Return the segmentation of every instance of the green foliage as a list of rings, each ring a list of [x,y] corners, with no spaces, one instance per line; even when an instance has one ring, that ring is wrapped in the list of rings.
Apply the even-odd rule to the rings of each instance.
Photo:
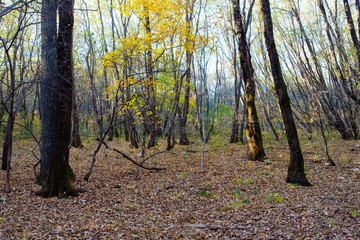
[[[237,207],[242,206],[240,205],[245,204],[249,203],[249,198],[245,197],[244,199],[241,195],[241,191],[238,189],[235,190],[235,195],[233,196],[237,199],[235,200],[231,203],[231,204]]]
[[[252,184],[254,181],[250,178],[247,179],[243,179],[245,180],[239,179],[236,181],[241,184],[242,183],[244,182],[245,183],[248,185]]]
[[[274,193],[276,194],[272,194],[266,195],[268,196],[264,199],[269,200],[270,200],[275,203],[281,204],[285,202],[284,201],[282,197],[281,197],[279,193]]]
[[[200,195],[201,196],[207,196],[208,194],[206,190],[201,190]]]
[[[246,184],[249,185],[253,183],[253,180],[251,178],[247,178],[249,179],[246,179]]]

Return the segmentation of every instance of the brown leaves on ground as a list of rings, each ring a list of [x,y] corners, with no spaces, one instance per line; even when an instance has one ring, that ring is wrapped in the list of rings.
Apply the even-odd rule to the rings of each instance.
[[[75,198],[59,199],[55,198],[43,199],[33,193],[40,189],[35,183],[32,166],[36,162],[30,153],[25,150],[31,148],[30,144],[17,143],[14,152],[12,170],[12,190],[10,194],[0,192],[0,239],[247,239],[324,239],[328,237],[332,239],[360,239],[360,142],[335,140],[330,143],[331,152],[337,167],[327,167],[322,148],[318,142],[308,142],[303,144],[307,176],[313,187],[301,187],[285,183],[287,164],[289,157],[286,143],[265,143],[268,159],[264,162],[253,162],[245,160],[247,146],[227,143],[227,139],[218,144],[208,144],[206,155],[206,173],[200,171],[201,151],[186,152],[189,146],[176,146],[174,150],[178,155],[160,154],[146,162],[147,166],[163,167],[167,169],[159,172],[140,170],[139,179],[135,178],[136,166],[115,153],[107,150],[108,157],[104,158],[104,151],[99,155],[93,174],[88,182],[82,180],[89,166],[93,149],[97,143],[92,142],[82,149],[72,149],[71,164],[78,179],[73,185],[86,191]],[[134,157],[141,151],[128,148],[128,143],[122,141],[108,143]],[[0,186],[5,186],[5,173],[1,171]],[[193,144],[190,148],[194,150],[201,150],[200,145]],[[147,152],[147,156],[159,150],[154,149]]]

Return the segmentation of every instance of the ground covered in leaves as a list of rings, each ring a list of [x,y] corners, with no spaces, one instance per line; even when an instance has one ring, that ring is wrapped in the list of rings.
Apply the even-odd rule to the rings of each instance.
[[[107,158],[103,151],[98,157],[94,171],[88,182],[82,180],[90,165],[91,155],[98,142],[88,142],[83,149],[71,149],[71,164],[76,175],[75,187],[85,190],[79,197],[42,199],[34,194],[40,187],[36,185],[32,166],[36,161],[28,150],[33,144],[25,142],[16,142],[14,150],[11,181],[12,193],[0,192],[0,239],[360,239],[360,141],[344,141],[330,138],[330,153],[338,166],[332,167],[326,166],[322,146],[319,141],[303,141],[302,146],[306,163],[307,177],[314,187],[303,187],[285,183],[286,172],[289,156],[286,142],[265,142],[268,159],[264,162],[246,161],[247,145],[228,144],[226,139],[215,139],[206,147],[205,160],[205,173],[201,172],[200,167],[202,156],[200,143],[195,143],[189,146],[177,146],[171,152],[178,154],[162,153],[148,160],[145,165],[152,167],[163,167],[167,169],[159,172],[140,170],[136,179],[136,166],[116,153],[107,149]],[[127,142],[115,141],[108,144],[140,160],[139,149],[130,149]],[[0,172],[0,187],[5,187],[5,172]],[[147,156],[162,149],[159,147],[146,152]]]

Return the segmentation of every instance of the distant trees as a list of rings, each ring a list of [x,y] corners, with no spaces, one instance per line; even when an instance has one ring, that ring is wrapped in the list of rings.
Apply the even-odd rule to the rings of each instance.
[[[3,123],[7,122],[4,128],[4,139],[1,156],[2,160],[1,169],[6,171],[6,192],[10,192],[10,177],[11,159],[13,151],[13,137],[16,124],[23,125],[16,121],[18,113],[21,113],[21,120],[26,131],[31,131],[27,116],[27,105],[25,101],[26,96],[35,84],[38,72],[38,68],[33,66],[35,51],[35,47],[27,48],[26,43],[33,42],[33,40],[25,40],[30,35],[27,28],[32,24],[33,13],[28,13],[29,9],[29,5],[22,2],[16,2],[4,8],[0,4],[0,53],[3,54],[3,60],[0,65],[0,128],[1,130]]]

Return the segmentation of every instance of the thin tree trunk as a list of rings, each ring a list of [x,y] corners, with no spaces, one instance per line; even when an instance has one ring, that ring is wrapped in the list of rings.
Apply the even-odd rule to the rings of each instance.
[[[79,129],[79,114],[76,99],[76,94],[75,87],[73,91],[72,102],[72,129],[71,142],[71,146],[76,147],[74,148],[79,148],[83,147]]]
[[[230,139],[230,143],[237,143],[239,140],[239,116],[240,96],[240,87],[238,74],[237,67],[237,56],[236,51],[237,53],[236,47],[235,34],[234,34],[232,39],[233,39],[234,50],[233,57],[233,61],[234,81],[234,96],[235,106],[232,124],[232,131]]]
[[[189,110],[190,94],[191,69],[192,59],[192,50],[193,46],[190,42],[192,15],[194,0],[190,5],[190,0],[186,0],[186,11],[185,20],[187,25],[185,42],[186,50],[186,67],[187,67],[185,75],[184,92],[184,103],[182,111],[179,115],[179,145],[189,145],[190,143],[187,137],[186,128]]]
[[[343,0],[346,16],[348,24],[351,37],[354,47],[355,47],[358,60],[358,65],[360,71],[360,46],[358,38],[356,34],[356,32],[350,8],[348,1],[349,0]]]
[[[147,112],[143,112],[148,116],[144,116],[144,120],[146,117],[150,120],[143,123],[147,125],[143,127],[148,129],[149,135],[147,144],[147,148],[151,148],[156,146],[157,142],[157,134],[158,124],[156,114],[157,116],[156,105],[156,92],[155,88],[156,86],[154,82],[154,75],[153,77],[154,72],[153,67],[154,69],[153,58],[153,50],[151,40],[148,40],[146,47],[146,76],[148,84],[147,85]],[[149,10],[145,5],[144,9],[145,13],[145,30],[148,37],[152,37],[150,18],[149,14]]]

